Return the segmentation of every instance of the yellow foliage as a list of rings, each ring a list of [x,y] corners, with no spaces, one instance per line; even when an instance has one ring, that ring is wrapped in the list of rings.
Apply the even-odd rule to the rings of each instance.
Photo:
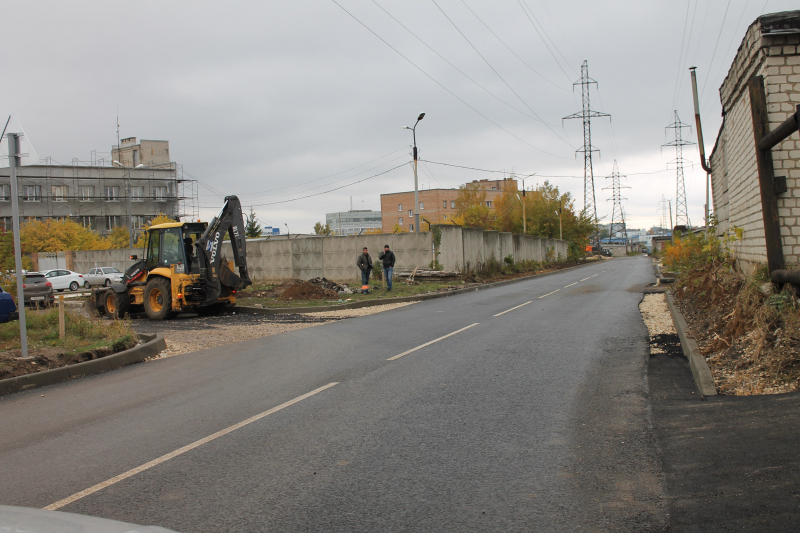
[[[373,229],[368,229],[364,230],[362,234],[365,235],[370,235],[381,234],[383,233],[381,228],[375,228]]]
[[[62,220],[48,219],[44,221],[31,220],[20,225],[20,234],[21,242],[26,253],[47,252],[54,252],[70,250],[100,250],[112,248],[111,241],[102,237],[95,232],[73,221],[66,219]]]
[[[150,224],[144,225],[144,230],[139,236],[135,243],[134,248],[143,248],[145,244],[147,230],[152,226],[165,223],[170,223],[175,222],[175,220],[166,215],[162,213],[157,216],[151,220]]]

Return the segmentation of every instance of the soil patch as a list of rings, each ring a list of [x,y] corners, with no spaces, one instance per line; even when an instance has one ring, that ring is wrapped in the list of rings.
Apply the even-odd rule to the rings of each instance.
[[[44,348],[30,349],[28,358],[23,358],[20,349],[13,349],[0,352],[0,379],[5,379],[43,371],[104,357],[133,347],[138,343],[130,339],[126,339],[109,347],[102,347],[81,352],[73,351],[66,351],[62,348]]]
[[[339,294],[335,290],[323,288],[322,286],[309,282],[303,282],[294,284],[288,287],[278,298],[285,301],[299,300],[339,299]]]

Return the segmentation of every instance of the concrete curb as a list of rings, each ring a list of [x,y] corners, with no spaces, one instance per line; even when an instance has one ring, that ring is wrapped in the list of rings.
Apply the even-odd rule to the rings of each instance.
[[[685,355],[689,361],[691,370],[697,387],[702,396],[712,396],[717,394],[714,382],[713,377],[704,357],[700,352],[697,343],[691,335],[690,331],[686,322],[673,298],[672,294],[666,292],[665,294],[668,306]]]
[[[140,334],[143,344],[121,352],[97,359],[31,374],[0,380],[0,395],[16,392],[68,380],[114,369],[137,362],[142,361],[147,358],[156,355],[166,348],[166,344],[163,335],[159,334],[148,335]]]
[[[518,278],[445,292],[424,294],[411,296],[354,302],[345,304],[310,307],[280,308],[266,308],[239,306],[228,308],[225,312],[239,312],[249,314],[260,314],[264,315],[309,313],[353,309],[397,303],[421,301],[440,298],[477,291],[529,280],[533,278],[547,276],[598,263],[596,260],[592,262],[578,265],[542,274],[535,274]]]

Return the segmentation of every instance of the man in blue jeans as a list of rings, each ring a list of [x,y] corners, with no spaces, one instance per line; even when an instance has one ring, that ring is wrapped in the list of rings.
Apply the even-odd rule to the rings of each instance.
[[[367,290],[363,288],[363,287],[368,286],[369,282],[369,278],[370,272],[373,267],[371,257],[369,256],[367,247],[364,247],[362,254],[358,258],[357,265],[361,272],[362,283],[362,290]]]
[[[384,278],[386,281],[387,287],[387,291],[392,291],[392,283],[393,269],[395,262],[395,255],[390,249],[388,244],[384,246],[384,251],[379,254],[379,259],[382,260]]]

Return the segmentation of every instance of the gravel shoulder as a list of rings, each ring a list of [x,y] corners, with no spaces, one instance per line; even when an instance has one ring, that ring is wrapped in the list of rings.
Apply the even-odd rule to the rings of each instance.
[[[168,348],[152,359],[159,359],[212,348],[243,341],[306,328],[346,319],[373,314],[414,304],[412,302],[380,305],[358,309],[350,309],[300,314],[258,315],[239,313],[226,314],[215,317],[201,317],[189,313],[178,315],[174,319],[163,321],[153,321],[143,317],[134,317],[132,321],[134,329],[140,334],[162,333]]]

